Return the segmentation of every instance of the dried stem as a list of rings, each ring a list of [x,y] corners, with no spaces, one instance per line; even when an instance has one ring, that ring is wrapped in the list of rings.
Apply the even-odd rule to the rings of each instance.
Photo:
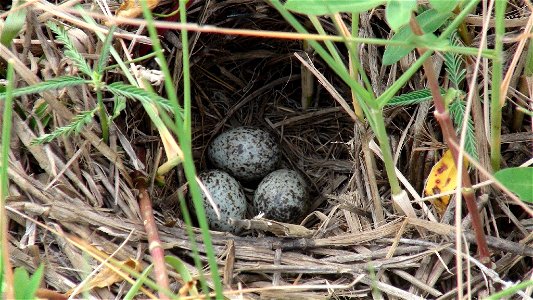
[[[440,126],[446,143],[448,144],[453,155],[456,166],[459,166],[459,145],[457,136],[453,127],[453,124],[443,98],[440,93],[439,85],[433,67],[431,60],[427,60],[422,64],[427,78],[428,84],[433,96],[435,109],[434,115]],[[481,222],[481,218],[477,208],[474,191],[465,164],[462,167],[462,184],[463,188],[462,195],[464,197],[467,207],[472,219],[472,225],[476,238],[480,259],[485,265],[490,265],[490,255]],[[411,28],[416,35],[421,36],[424,34],[422,30],[413,16],[410,21]],[[422,55],[427,51],[417,47],[418,52]]]
[[[153,260],[155,279],[158,285],[163,289],[168,290],[169,288],[169,282],[165,262],[165,256],[160,239],[152,208],[151,200],[148,193],[147,186],[147,179],[142,173],[135,171],[132,176],[135,186],[139,191],[138,200],[143,223],[145,228],[149,244],[149,250]],[[159,299],[169,299],[163,292],[159,292]]]

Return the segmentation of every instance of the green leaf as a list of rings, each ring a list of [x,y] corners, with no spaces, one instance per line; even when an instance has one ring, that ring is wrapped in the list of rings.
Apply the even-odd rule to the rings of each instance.
[[[165,261],[175,269],[181,276],[183,281],[188,282],[194,281],[193,280],[193,278],[183,262],[179,258],[172,256],[165,256]],[[198,290],[197,292],[196,286],[192,286],[192,287],[189,292],[193,296],[197,296],[198,294]]]
[[[415,35],[409,40],[407,41],[411,41],[414,45],[416,47],[420,45],[423,47],[426,45],[431,45],[432,50],[441,51],[446,51],[448,46],[450,46],[450,42],[446,39],[442,40],[438,38],[435,34],[431,33],[426,33],[420,36]]]
[[[18,36],[24,25],[26,21],[27,8],[20,8],[18,7],[24,3],[24,1],[19,1],[17,6],[13,5],[4,22],[2,30],[0,37],[0,41],[4,46],[9,46],[14,38]]]
[[[123,299],[125,300],[129,300],[133,299],[148,277],[153,269],[153,264],[151,264],[144,270],[140,276],[132,286]]]
[[[173,107],[171,105],[168,100],[156,94],[137,87],[119,82],[115,82],[106,86],[106,90],[107,90],[115,95],[117,95],[147,103],[151,104],[155,102],[164,109],[168,111],[173,111]]]
[[[432,33],[442,26],[453,13],[440,13],[434,9],[430,9],[417,16],[416,19],[425,34]],[[387,46],[383,55],[383,65],[390,65],[395,63],[414,49],[416,47],[394,46]],[[412,31],[409,26],[403,26],[390,40],[399,41],[413,40],[415,35]]]
[[[80,133],[84,126],[91,122],[94,115],[98,109],[98,107],[90,111],[84,111],[80,113],[75,116],[70,124],[66,126],[60,127],[56,129],[51,133],[43,135],[33,140],[31,144],[41,144],[48,143],[61,136],[66,135],[70,135],[74,133]]]
[[[459,89],[462,82],[465,78],[466,74],[466,70],[463,65],[463,60],[461,55],[449,52],[444,52],[443,54],[445,66],[446,73],[447,73],[450,80],[453,84],[455,89]],[[455,35],[451,37],[451,43],[455,45],[460,44],[458,40]]]
[[[458,97],[462,94],[457,94],[457,97],[451,103],[448,108],[453,122],[455,127],[458,134],[461,132],[461,128],[463,123],[463,117],[466,109],[465,102]],[[476,160],[478,159],[477,145],[474,130],[474,126],[473,121],[470,115],[468,117],[466,132],[465,141],[465,151]],[[463,92],[457,91],[461,93]]]
[[[344,12],[350,12],[355,13],[367,11],[385,3],[387,0],[287,0],[284,6],[288,10],[303,14],[314,15],[323,15]]]
[[[393,97],[387,104],[387,106],[404,106],[416,104],[424,102],[432,99],[432,95],[429,89],[420,90],[411,92],[397,96]],[[444,95],[445,93],[444,89],[441,89],[441,94]]]
[[[389,25],[395,32],[399,30],[402,26],[408,24],[412,14],[412,11],[416,9],[417,4],[416,0],[388,0],[386,8],[386,18]]]
[[[15,299],[34,299],[36,291],[39,287],[43,274],[44,269],[44,265],[40,265],[36,270],[32,276],[30,277],[28,273],[24,268],[20,267],[15,269],[13,276],[14,284],[14,293]]]
[[[98,61],[97,65],[96,70],[97,73],[103,75],[100,73],[102,73],[108,62],[110,54],[110,50],[113,38],[113,34],[116,28],[116,26],[112,26],[109,30],[105,40],[104,41]]]
[[[110,119],[114,119],[120,115],[120,112],[126,108],[126,99],[123,97],[122,97],[118,96],[120,97],[115,97],[113,110],[113,114]]]
[[[72,60],[79,70],[89,76],[92,76],[92,71],[84,57],[79,53],[68,36],[64,28],[59,27],[54,23],[48,20],[47,25],[56,35],[58,40],[61,41],[66,49],[64,50],[64,54]]]
[[[533,167],[517,167],[515,168],[510,168],[504,169],[499,171],[494,174],[495,178],[507,188],[511,191],[517,194],[520,199],[525,202],[533,203]]]
[[[452,12],[455,7],[457,6],[458,2],[458,0],[429,0],[431,6],[439,12],[444,13]]]
[[[62,76],[64,77],[59,77],[33,85],[16,89],[14,90],[12,95],[15,97],[31,94],[38,93],[51,90],[56,90],[61,89],[67,87],[80,85],[92,82],[81,77],[71,76]],[[6,93],[0,93],[0,100],[6,98]]]

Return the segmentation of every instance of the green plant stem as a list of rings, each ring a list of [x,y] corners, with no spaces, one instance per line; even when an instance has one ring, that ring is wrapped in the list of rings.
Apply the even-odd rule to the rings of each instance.
[[[97,86],[96,91],[98,107],[99,114],[103,140],[105,144],[109,144],[109,128],[108,117],[103,100],[103,96],[102,91],[99,86],[98,88]]]
[[[502,113],[501,99],[506,96],[500,94],[503,71],[502,67],[503,61],[503,38],[505,31],[505,9],[507,1],[500,0],[495,2],[495,58],[493,59],[492,70],[492,86],[490,110],[490,125],[491,129],[490,136],[491,151],[490,153],[492,169],[495,172],[500,169],[501,157],[501,135]]]
[[[377,137],[383,155],[389,182],[393,195],[397,195],[402,191],[397,177],[395,171],[392,153],[385,127],[382,111],[382,109],[378,107],[373,94],[368,91],[351,76],[347,71],[344,65],[337,65],[335,61],[320,44],[316,41],[309,40],[309,43],[315,50],[345,83],[349,85],[352,90],[355,94],[358,102],[374,131]],[[271,3],[290,24],[300,33],[308,33],[305,29],[283,6],[278,0],[272,0]]]
[[[402,190],[396,175],[394,161],[388,137],[386,130],[382,109],[372,109],[372,113],[374,122],[373,130],[379,142],[380,149],[382,150],[383,160],[386,170],[388,176],[388,180],[391,188],[392,195],[396,195],[400,194]]]
[[[335,64],[337,63],[318,42],[314,40],[308,40],[309,43],[322,58],[345,83],[349,85],[351,89],[355,90],[359,96],[361,103],[360,103],[366,115],[368,113],[367,105],[374,105],[373,101],[369,101],[368,104],[364,103],[367,100],[373,100],[372,95],[368,93],[368,91],[357,82],[353,80],[344,65]],[[290,12],[286,10],[279,0],[271,0],[271,3],[286,20],[300,33],[308,34],[307,31]],[[344,41],[346,39],[342,37],[340,41]]]
[[[458,156],[460,151],[457,136],[444,99],[441,94],[437,78],[431,61],[424,61],[424,69],[428,84],[433,96],[435,111],[435,117],[439,123],[445,141],[453,155],[456,167],[462,158]],[[476,238],[481,262],[488,266],[490,265],[490,254],[484,233],[480,215],[477,209],[474,192],[466,166],[463,164],[461,171],[462,173],[462,183],[463,189],[462,193],[472,220],[472,225]],[[412,29],[415,34],[420,36],[424,34],[422,30],[417,22],[414,16],[410,20],[410,24]],[[417,49],[422,56],[425,51],[424,49]]]
[[[335,14],[333,18],[334,23],[336,26],[338,31],[345,39],[345,44],[348,50],[348,54],[350,58],[349,62],[351,63],[350,67],[352,71],[352,78],[357,81],[355,74],[359,74],[369,94],[375,98],[372,86],[367,76],[365,71],[359,62],[359,60],[357,48],[358,44],[346,41],[351,37],[344,33],[345,24],[343,22],[342,18],[339,14]],[[353,32],[350,34],[354,34]]]
[[[0,229],[1,241],[0,270],[0,277],[3,279],[1,283],[5,288],[3,297],[7,299],[14,299],[14,286],[13,273],[10,261],[8,234],[8,218],[5,208],[5,204],[8,193],[9,179],[8,174],[9,162],[10,142],[12,121],[14,78],[13,62],[8,59],[7,74],[6,96],[4,104],[2,127],[1,151],[0,170]]]
[[[148,25],[147,27],[153,46],[156,51],[160,66],[165,78],[165,89],[170,102],[173,107],[175,122],[177,128],[176,133],[180,142],[184,157],[183,166],[185,176],[189,184],[190,191],[204,242],[205,249],[211,270],[211,274],[215,287],[215,292],[218,298],[222,298],[222,288],[215,256],[211,239],[206,221],[205,213],[201,198],[201,193],[196,180],[196,175],[191,146],[190,119],[190,111],[184,113],[183,118],[180,113],[181,109],[178,100],[172,77],[169,70],[166,58],[163,55],[152,15],[146,4],[146,0],[140,1],[143,11],[144,17]],[[188,57],[189,53],[188,48],[188,40],[185,28],[182,32],[183,54],[184,66],[184,103],[188,110],[190,110],[190,82],[185,81],[190,81]],[[200,274],[202,273],[202,266],[197,248],[193,248],[193,258]],[[185,2],[180,0],[180,16],[182,24],[186,22],[185,14],[186,16]],[[210,292],[202,275],[201,280],[202,288],[207,295]]]
[[[394,96],[410,79],[423,64],[433,53],[434,51],[430,49],[426,49],[425,53],[418,58],[411,66],[411,67],[400,76],[383,94],[378,97],[376,101],[380,108],[384,107]],[[439,41],[446,39],[455,32],[456,28],[461,24],[466,17],[477,5],[480,0],[472,0],[466,4],[463,10],[459,13],[438,38]]]
[[[147,24],[147,29],[161,69],[164,75],[164,85],[168,100],[172,106],[175,113],[176,123],[178,130],[178,136],[183,130],[183,121],[180,112],[181,108],[179,104],[177,95],[172,78],[168,65],[167,61],[163,53],[160,41],[159,42],[157,31],[154,25],[153,17],[150,11],[147,6],[146,0],[142,0],[140,1],[143,11],[143,15],[145,20]]]
[[[343,64],[342,60],[339,54],[338,53],[337,49],[332,41],[328,40],[324,41],[324,43],[326,46],[330,54],[334,59],[337,64]],[[317,17],[313,15],[309,15],[309,18],[311,22],[319,34],[324,35],[324,36],[328,35],[323,28],[323,27]]]
[[[358,35],[359,29],[359,13],[353,13],[352,16],[351,21],[352,19],[351,28],[351,37],[355,37]],[[361,108],[357,99],[356,100],[357,95],[352,91],[352,104],[354,108],[354,112],[358,117],[363,122],[364,114]],[[359,59],[359,47],[355,46],[355,57]],[[353,78],[356,79],[357,77],[358,72],[357,70],[353,70]],[[373,92],[372,88],[368,91],[373,93]]]
[[[217,261],[213,250],[213,246],[208,226],[202,201],[200,188],[196,182],[196,175],[191,143],[191,98],[190,75],[188,32],[186,29],[181,29],[181,36],[183,61],[184,115],[183,120],[184,124],[182,133],[179,138],[184,156],[184,172],[189,184],[189,188],[192,196],[195,209],[204,241],[208,261],[211,271],[211,277],[213,281],[216,297],[218,299],[223,299],[223,289],[219,274]],[[186,0],[179,0],[180,22],[186,25]],[[205,290],[207,296],[209,291]]]
[[[149,59],[153,57],[156,57],[157,53],[156,52],[158,51],[153,51],[155,52],[152,52],[143,56],[138,57],[127,61],[123,61],[123,64],[127,64],[134,63],[142,61]],[[103,71],[107,71],[121,66],[118,64],[114,64],[112,65],[106,66],[103,70]]]

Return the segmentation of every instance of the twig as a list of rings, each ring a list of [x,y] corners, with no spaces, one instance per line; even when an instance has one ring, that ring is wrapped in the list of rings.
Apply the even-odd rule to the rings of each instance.
[[[142,220],[145,228],[149,244],[149,250],[153,260],[155,277],[157,284],[162,288],[168,290],[169,288],[169,282],[165,262],[165,256],[160,239],[152,208],[151,200],[148,193],[147,186],[147,179],[144,175],[137,171],[134,171],[131,176],[133,178],[134,186],[138,189],[139,193],[138,197],[140,210],[142,216]],[[159,292],[160,299],[170,299],[163,293]]]
[[[439,123],[445,140],[452,152],[456,166],[461,164],[459,153],[460,149],[457,147],[458,141],[449,113],[446,108],[446,105],[441,95],[436,75],[430,60],[426,60],[423,65],[427,80],[433,96],[435,107],[435,117]],[[463,190],[462,194],[464,198],[469,212],[472,217],[472,226],[474,230],[478,247],[478,251],[480,256],[480,261],[487,265],[490,265],[490,255],[483,230],[479,213],[476,204],[473,190],[469,175],[465,166],[463,164],[462,171],[462,182]],[[413,16],[410,21],[410,25],[414,33],[420,37],[424,34],[418,23]],[[418,52],[422,55],[427,51],[417,47]]]

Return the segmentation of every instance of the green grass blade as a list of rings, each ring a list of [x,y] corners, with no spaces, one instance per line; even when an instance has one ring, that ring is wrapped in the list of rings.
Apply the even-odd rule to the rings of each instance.
[[[153,269],[153,264],[152,264],[146,268],[132,286],[123,299],[126,300],[132,300],[149,276]]]
[[[12,125],[13,99],[12,92],[14,88],[14,77],[13,62],[8,59],[7,72],[7,84],[5,89],[6,93],[2,118],[2,130],[0,142],[1,147],[0,158],[0,242],[0,280],[0,291],[4,292],[6,289],[6,284],[13,284],[10,282],[4,282],[5,273],[12,271],[8,269],[4,270],[5,266],[9,267],[9,263],[4,263],[4,259],[9,260],[9,257],[5,257],[1,254],[8,254],[6,241],[9,239],[5,235],[8,231],[6,218],[3,217],[5,213],[5,203],[8,195],[9,181],[8,173],[11,131]]]
[[[175,269],[181,276],[182,280],[186,282],[190,282],[193,281],[193,278],[189,271],[186,267],[182,260],[176,257],[172,256],[165,256],[165,261]],[[189,292],[190,292],[191,296],[198,296],[198,290],[197,292],[196,286],[192,286],[192,287]]]
[[[390,100],[410,79],[423,64],[425,60],[429,58],[433,54],[433,50],[427,50],[425,54],[421,56],[391,85],[383,94],[378,97],[376,101],[379,107],[384,107]],[[472,0],[465,4],[462,11],[458,14],[457,14],[453,20],[447,27],[440,36],[439,39],[446,39],[450,37],[456,30],[456,29],[463,21],[472,10],[476,7],[480,0]]]
[[[0,160],[0,179],[1,183],[0,188],[0,199],[3,207],[5,199],[8,195],[8,160],[10,149],[10,144],[12,121],[13,104],[14,74],[13,65],[11,61],[8,61],[7,74],[7,83],[5,95],[4,109],[2,121],[2,138],[0,141],[2,148]],[[0,230],[0,235],[8,231]]]
[[[24,1],[14,1],[11,3],[19,5],[13,5],[4,22],[0,37],[0,43],[6,46],[9,46],[14,38],[18,36],[24,26],[26,22],[27,8],[19,8],[20,5],[24,3]]]
[[[344,12],[363,12],[376,7],[385,3],[387,0],[353,0],[349,1],[341,0],[330,0],[326,1],[322,0],[309,0],[305,1],[299,0],[287,0],[284,6],[287,9],[298,13],[312,15],[323,15]]]

